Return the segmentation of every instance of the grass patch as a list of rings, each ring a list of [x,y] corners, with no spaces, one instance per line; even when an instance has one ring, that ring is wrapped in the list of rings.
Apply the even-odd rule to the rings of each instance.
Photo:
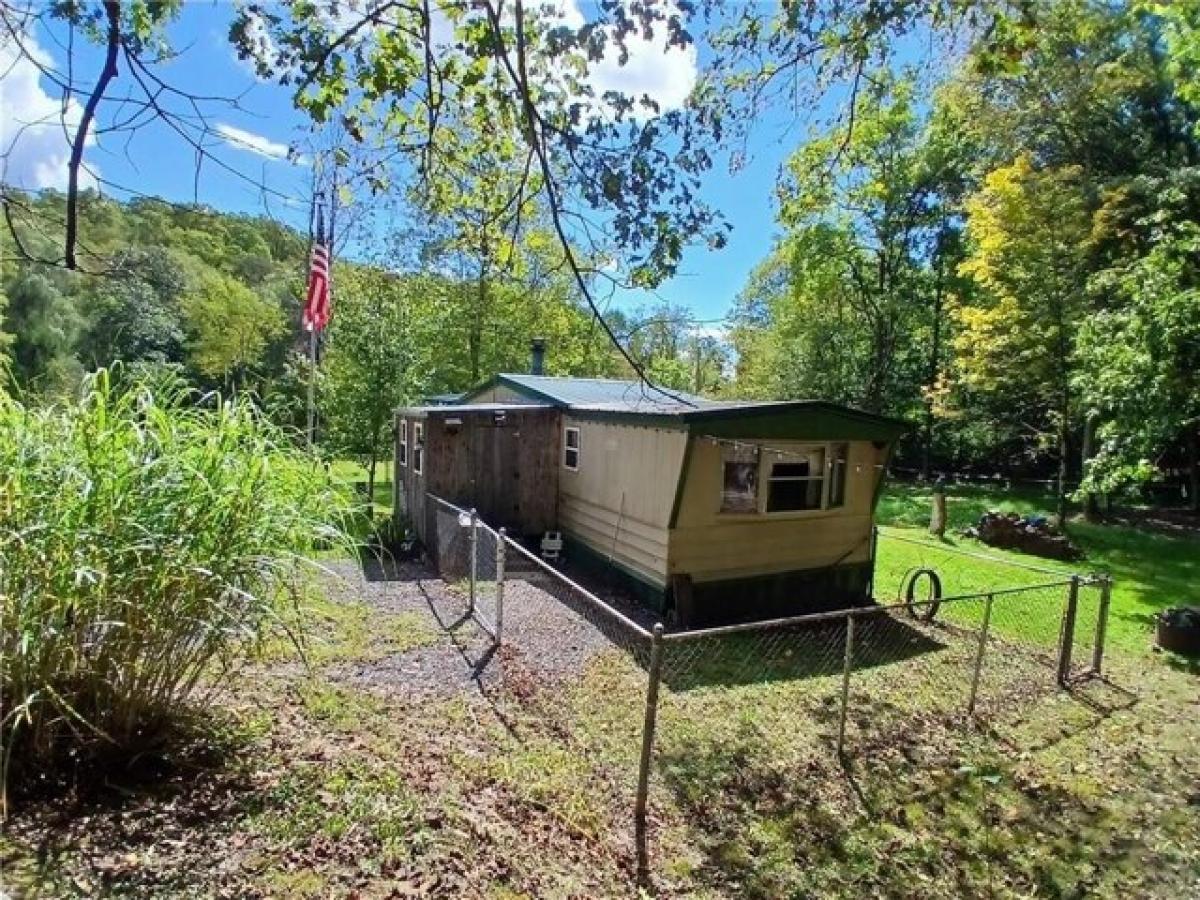
[[[1200,538],[1194,535],[1162,533],[1126,525],[1071,522],[1068,532],[1086,555],[1082,562],[1071,564],[1045,560],[1020,553],[995,549],[956,534],[989,509],[1048,515],[1054,507],[1051,493],[1022,487],[1008,492],[993,487],[955,485],[949,489],[947,500],[949,527],[944,546],[981,552],[1010,561],[1066,571],[1103,571],[1112,575],[1114,583],[1108,633],[1110,645],[1135,652],[1147,646],[1155,613],[1172,606],[1200,603]],[[1047,577],[1015,567],[976,560],[900,542],[881,541],[876,593],[882,600],[896,597],[902,575],[912,567],[929,564],[943,573],[947,594],[984,591],[989,588],[1037,583]],[[928,524],[932,496],[928,485],[890,484],[881,499],[878,520],[882,526],[897,526],[903,536],[932,541],[923,530]],[[1057,639],[1057,622],[1047,615],[1028,624],[1028,632]],[[1095,592],[1085,592],[1082,599],[1094,608]],[[1048,599],[1039,609],[1050,611],[1056,605]]]
[[[333,481],[352,490],[358,502],[365,503],[367,499],[366,494],[369,478],[367,467],[358,461],[343,459],[332,460],[329,469]],[[371,498],[375,513],[391,514],[393,506],[393,490],[390,460],[377,465],[374,492]]]
[[[1130,642],[1116,642],[1105,668],[1121,691],[1094,680],[1072,695],[1054,691],[1053,668],[1034,655],[1008,655],[1005,637],[1039,633],[1023,611],[1008,620],[998,613],[980,691],[981,727],[963,724],[974,643],[937,624],[864,622],[851,695],[846,768],[834,756],[844,632],[840,625],[758,642],[748,637],[708,645],[667,643],[651,795],[652,854],[656,896],[775,898],[782,897],[1078,897],[1187,896],[1200,872],[1200,779],[1190,761],[1200,737],[1195,677]],[[50,866],[35,862],[46,828],[22,811],[4,863],[47,896],[85,896],[76,879],[96,892],[171,897],[193,894],[320,896],[632,897],[632,803],[643,712],[645,670],[619,650],[601,652],[559,681],[525,676],[527,661],[509,647],[494,657],[478,691],[372,692],[337,680],[339,661],[369,670],[372,661],[428,643],[464,639],[432,631],[425,622],[323,597],[310,600],[323,662],[300,681],[295,666],[259,667],[235,692],[236,712],[253,738],[244,760],[247,782],[228,788],[236,812],[214,817],[188,793],[136,802],[173,823],[163,836],[130,837],[128,814],[71,819]],[[1045,577],[1002,563],[973,560],[950,575],[966,586]],[[903,549],[880,561],[881,578],[946,551],[892,542]],[[161,871],[186,872],[188,882],[146,880],[156,858]],[[139,859],[102,877],[102,859]],[[1037,681],[1038,689],[1015,699],[1012,689]],[[979,603],[955,614],[977,617]],[[486,680],[503,670],[503,686]]]
[[[369,662],[431,644],[438,639],[438,632],[427,617],[412,612],[392,613],[358,602],[342,602],[331,600],[318,587],[310,590],[300,608],[300,654],[309,666],[321,667],[344,662]],[[289,636],[277,633],[263,648],[259,658],[267,663],[296,658],[298,649]]]

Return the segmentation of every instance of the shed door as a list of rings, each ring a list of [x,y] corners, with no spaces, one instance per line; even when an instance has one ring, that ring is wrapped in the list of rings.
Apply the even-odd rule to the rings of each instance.
[[[510,422],[499,426],[488,420],[472,430],[471,458],[475,482],[474,494],[479,512],[488,523],[512,529],[521,526],[520,505],[519,438],[518,429]]]
[[[495,521],[510,529],[519,528],[521,524],[520,511],[520,495],[521,485],[519,461],[520,453],[519,440],[519,429],[510,423],[502,426],[494,426],[493,455],[491,474],[494,487],[492,502]]]

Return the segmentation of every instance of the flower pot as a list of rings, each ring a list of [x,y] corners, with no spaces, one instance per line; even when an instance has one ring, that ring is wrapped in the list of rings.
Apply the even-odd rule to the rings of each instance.
[[[1194,607],[1167,610],[1159,614],[1156,620],[1156,643],[1160,648],[1188,655],[1200,655],[1200,608]]]

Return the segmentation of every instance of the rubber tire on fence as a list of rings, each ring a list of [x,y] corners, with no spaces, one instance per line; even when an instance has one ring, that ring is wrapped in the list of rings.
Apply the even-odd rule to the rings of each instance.
[[[940,577],[935,570],[928,568],[919,568],[907,575],[903,592],[906,610],[912,618],[922,621],[929,622],[933,621],[939,609],[942,596],[942,585]],[[930,588],[930,596],[928,601],[916,601],[916,589],[919,577],[928,576]]]

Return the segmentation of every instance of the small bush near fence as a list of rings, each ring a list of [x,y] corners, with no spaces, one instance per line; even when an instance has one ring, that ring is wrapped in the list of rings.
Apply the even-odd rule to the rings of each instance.
[[[1108,580],[994,560],[986,567],[953,548],[885,532],[879,540],[875,607],[691,632],[666,633],[622,612],[620,598],[596,596],[463,511],[431,497],[433,552],[446,577],[470,595],[471,522],[475,520],[476,576],[471,614],[497,641],[481,675],[513,723],[527,722],[529,734],[555,740],[567,781],[591,779],[593,808],[578,821],[628,828],[630,813],[642,877],[646,877],[654,843],[670,840],[652,827],[669,807],[744,849],[745,837],[737,832],[737,803],[795,802],[795,785],[828,771],[828,760],[868,759],[879,753],[930,752],[948,729],[979,723],[992,728],[1019,717],[1031,702],[1100,666]],[[940,575],[941,599],[930,598],[928,577],[918,576],[909,599],[909,582],[923,569]],[[547,782],[546,803],[578,797],[578,792]],[[504,777],[536,777],[518,766]],[[758,864],[746,859],[747,878]]]

